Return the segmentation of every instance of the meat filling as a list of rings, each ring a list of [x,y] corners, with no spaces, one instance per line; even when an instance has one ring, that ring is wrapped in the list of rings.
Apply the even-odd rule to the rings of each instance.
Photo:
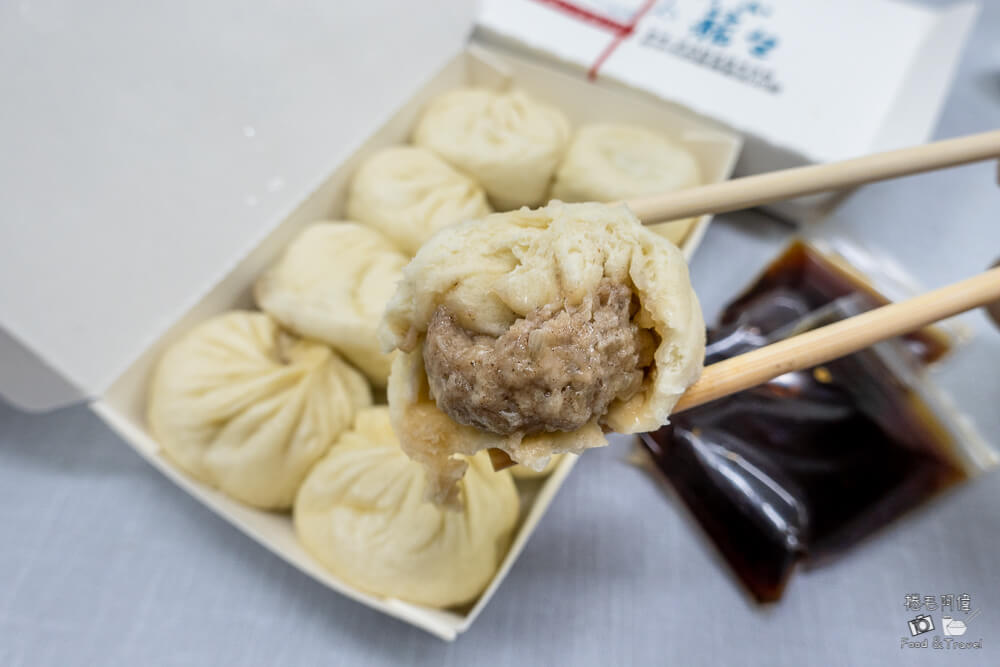
[[[637,307],[630,287],[603,280],[596,291],[579,306],[547,305],[516,321],[507,332],[498,337],[473,333],[460,326],[445,306],[438,306],[430,322],[424,344],[423,356],[431,393],[439,408],[455,421],[503,435],[576,430],[596,416],[603,416],[614,399],[627,400],[640,389],[646,368],[652,363],[656,342],[652,333],[631,322]]]

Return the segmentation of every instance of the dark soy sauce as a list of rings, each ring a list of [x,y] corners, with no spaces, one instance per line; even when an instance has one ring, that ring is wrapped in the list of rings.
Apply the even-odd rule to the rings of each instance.
[[[950,455],[956,444],[928,407],[902,382],[879,353],[867,350],[819,367],[787,374],[760,387],[675,415],[671,424],[641,439],[656,465],[741,580],[759,601],[777,601],[797,563],[815,565],[845,550],[910,509],[965,477]],[[713,363],[765,344],[766,336],[844,295],[860,293],[870,307],[885,301],[864,284],[804,244],[796,243],[768,268],[759,280],[725,310],[719,327],[710,331],[706,363]],[[907,347],[896,347],[916,365],[941,357],[949,348],[943,335],[927,330],[906,338]]]

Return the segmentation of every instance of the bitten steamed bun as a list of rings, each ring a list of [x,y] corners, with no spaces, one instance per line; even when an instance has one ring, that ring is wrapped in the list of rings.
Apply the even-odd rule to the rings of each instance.
[[[193,476],[248,504],[265,509],[289,508],[306,473],[353,421],[357,409],[371,404],[370,390],[365,378],[325,345],[300,339],[282,330],[272,318],[263,313],[233,311],[203,322],[170,347],[160,361],[151,388],[148,416],[151,429],[167,455]]]
[[[423,469],[401,452],[385,406],[360,411],[354,429],[345,433],[326,458],[315,466],[300,489],[294,507],[295,531],[305,548],[339,578],[365,591],[432,607],[454,606],[473,600],[487,586],[506,553],[519,512],[518,494],[509,472],[494,473],[486,452],[469,459],[469,472],[460,484],[457,509],[445,509],[426,500],[426,479]]]
[[[387,349],[398,349],[387,389],[391,412],[404,451],[429,468],[435,500],[449,503],[466,464],[453,454],[469,454],[492,446],[503,450],[515,461],[540,470],[551,455],[605,445],[604,429],[633,434],[663,426],[680,395],[700,374],[704,356],[705,331],[699,304],[689,281],[686,264],[677,246],[645,229],[624,205],[552,203],[543,208],[490,215],[483,220],[462,223],[431,239],[404,270],[404,279],[389,304],[379,333]]]
[[[594,201],[599,202],[621,201],[635,197],[675,191],[699,185],[701,180],[698,163],[690,152],[660,134],[638,126],[612,123],[595,123],[579,128],[556,174],[551,193],[552,198],[568,202]],[[676,243],[680,244],[698,219],[691,218],[647,227]]]
[[[293,240],[277,263],[258,279],[254,292],[258,306],[291,330],[303,336],[326,342],[340,351],[378,386],[385,386],[392,358],[381,350],[376,337],[376,328],[407,259],[385,236],[375,229],[351,222],[320,222],[308,226]]]
[[[413,135],[414,143],[432,150],[452,165],[472,177],[482,185],[494,206],[500,210],[511,210],[525,205],[534,206],[544,203],[552,175],[563,155],[570,136],[569,121],[559,110],[537,101],[520,91],[501,93],[482,88],[465,88],[446,93],[433,100],[425,110]]]
[[[469,177],[457,171],[429,150],[414,146],[396,146],[379,151],[363,163],[353,178],[347,200],[347,214],[350,219],[369,224],[381,231],[406,253],[413,255],[426,240],[441,228],[461,221],[480,218],[492,212],[482,188]]]

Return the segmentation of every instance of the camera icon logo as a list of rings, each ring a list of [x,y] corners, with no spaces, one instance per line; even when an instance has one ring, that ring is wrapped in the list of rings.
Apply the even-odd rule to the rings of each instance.
[[[908,622],[908,625],[911,636],[915,636],[933,631],[935,628],[932,618],[928,615],[917,615],[917,616]]]

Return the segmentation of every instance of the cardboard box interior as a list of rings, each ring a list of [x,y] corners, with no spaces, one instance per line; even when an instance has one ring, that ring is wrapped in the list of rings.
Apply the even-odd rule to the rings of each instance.
[[[94,411],[161,472],[222,517],[291,564],[336,591],[369,606],[413,624],[449,641],[470,626],[508,571],[576,460],[568,456],[548,479],[520,484],[522,495],[522,514],[514,542],[489,587],[472,606],[455,610],[438,610],[369,595],[331,576],[297,543],[289,516],[252,509],[188,477],[164,456],[146,426],[146,388],[151,372],[164,349],[194,325],[214,315],[235,308],[253,308],[251,288],[258,275],[274,260],[299,230],[313,221],[338,218],[342,213],[347,185],[358,164],[373,152],[387,146],[405,142],[424,104],[438,93],[469,84],[502,88],[512,84],[564,110],[575,125],[588,121],[611,120],[641,124],[657,129],[685,144],[697,157],[707,182],[727,179],[739,154],[740,138],[713,125],[611,88],[587,82],[526,61],[471,46],[454,57],[346,161],[320,181],[314,192],[285,219],[276,222],[274,229],[250,254],[238,261],[218,284],[209,287],[188,312],[148,347],[93,405]],[[690,258],[710,220],[706,215],[684,242],[685,255]]]

